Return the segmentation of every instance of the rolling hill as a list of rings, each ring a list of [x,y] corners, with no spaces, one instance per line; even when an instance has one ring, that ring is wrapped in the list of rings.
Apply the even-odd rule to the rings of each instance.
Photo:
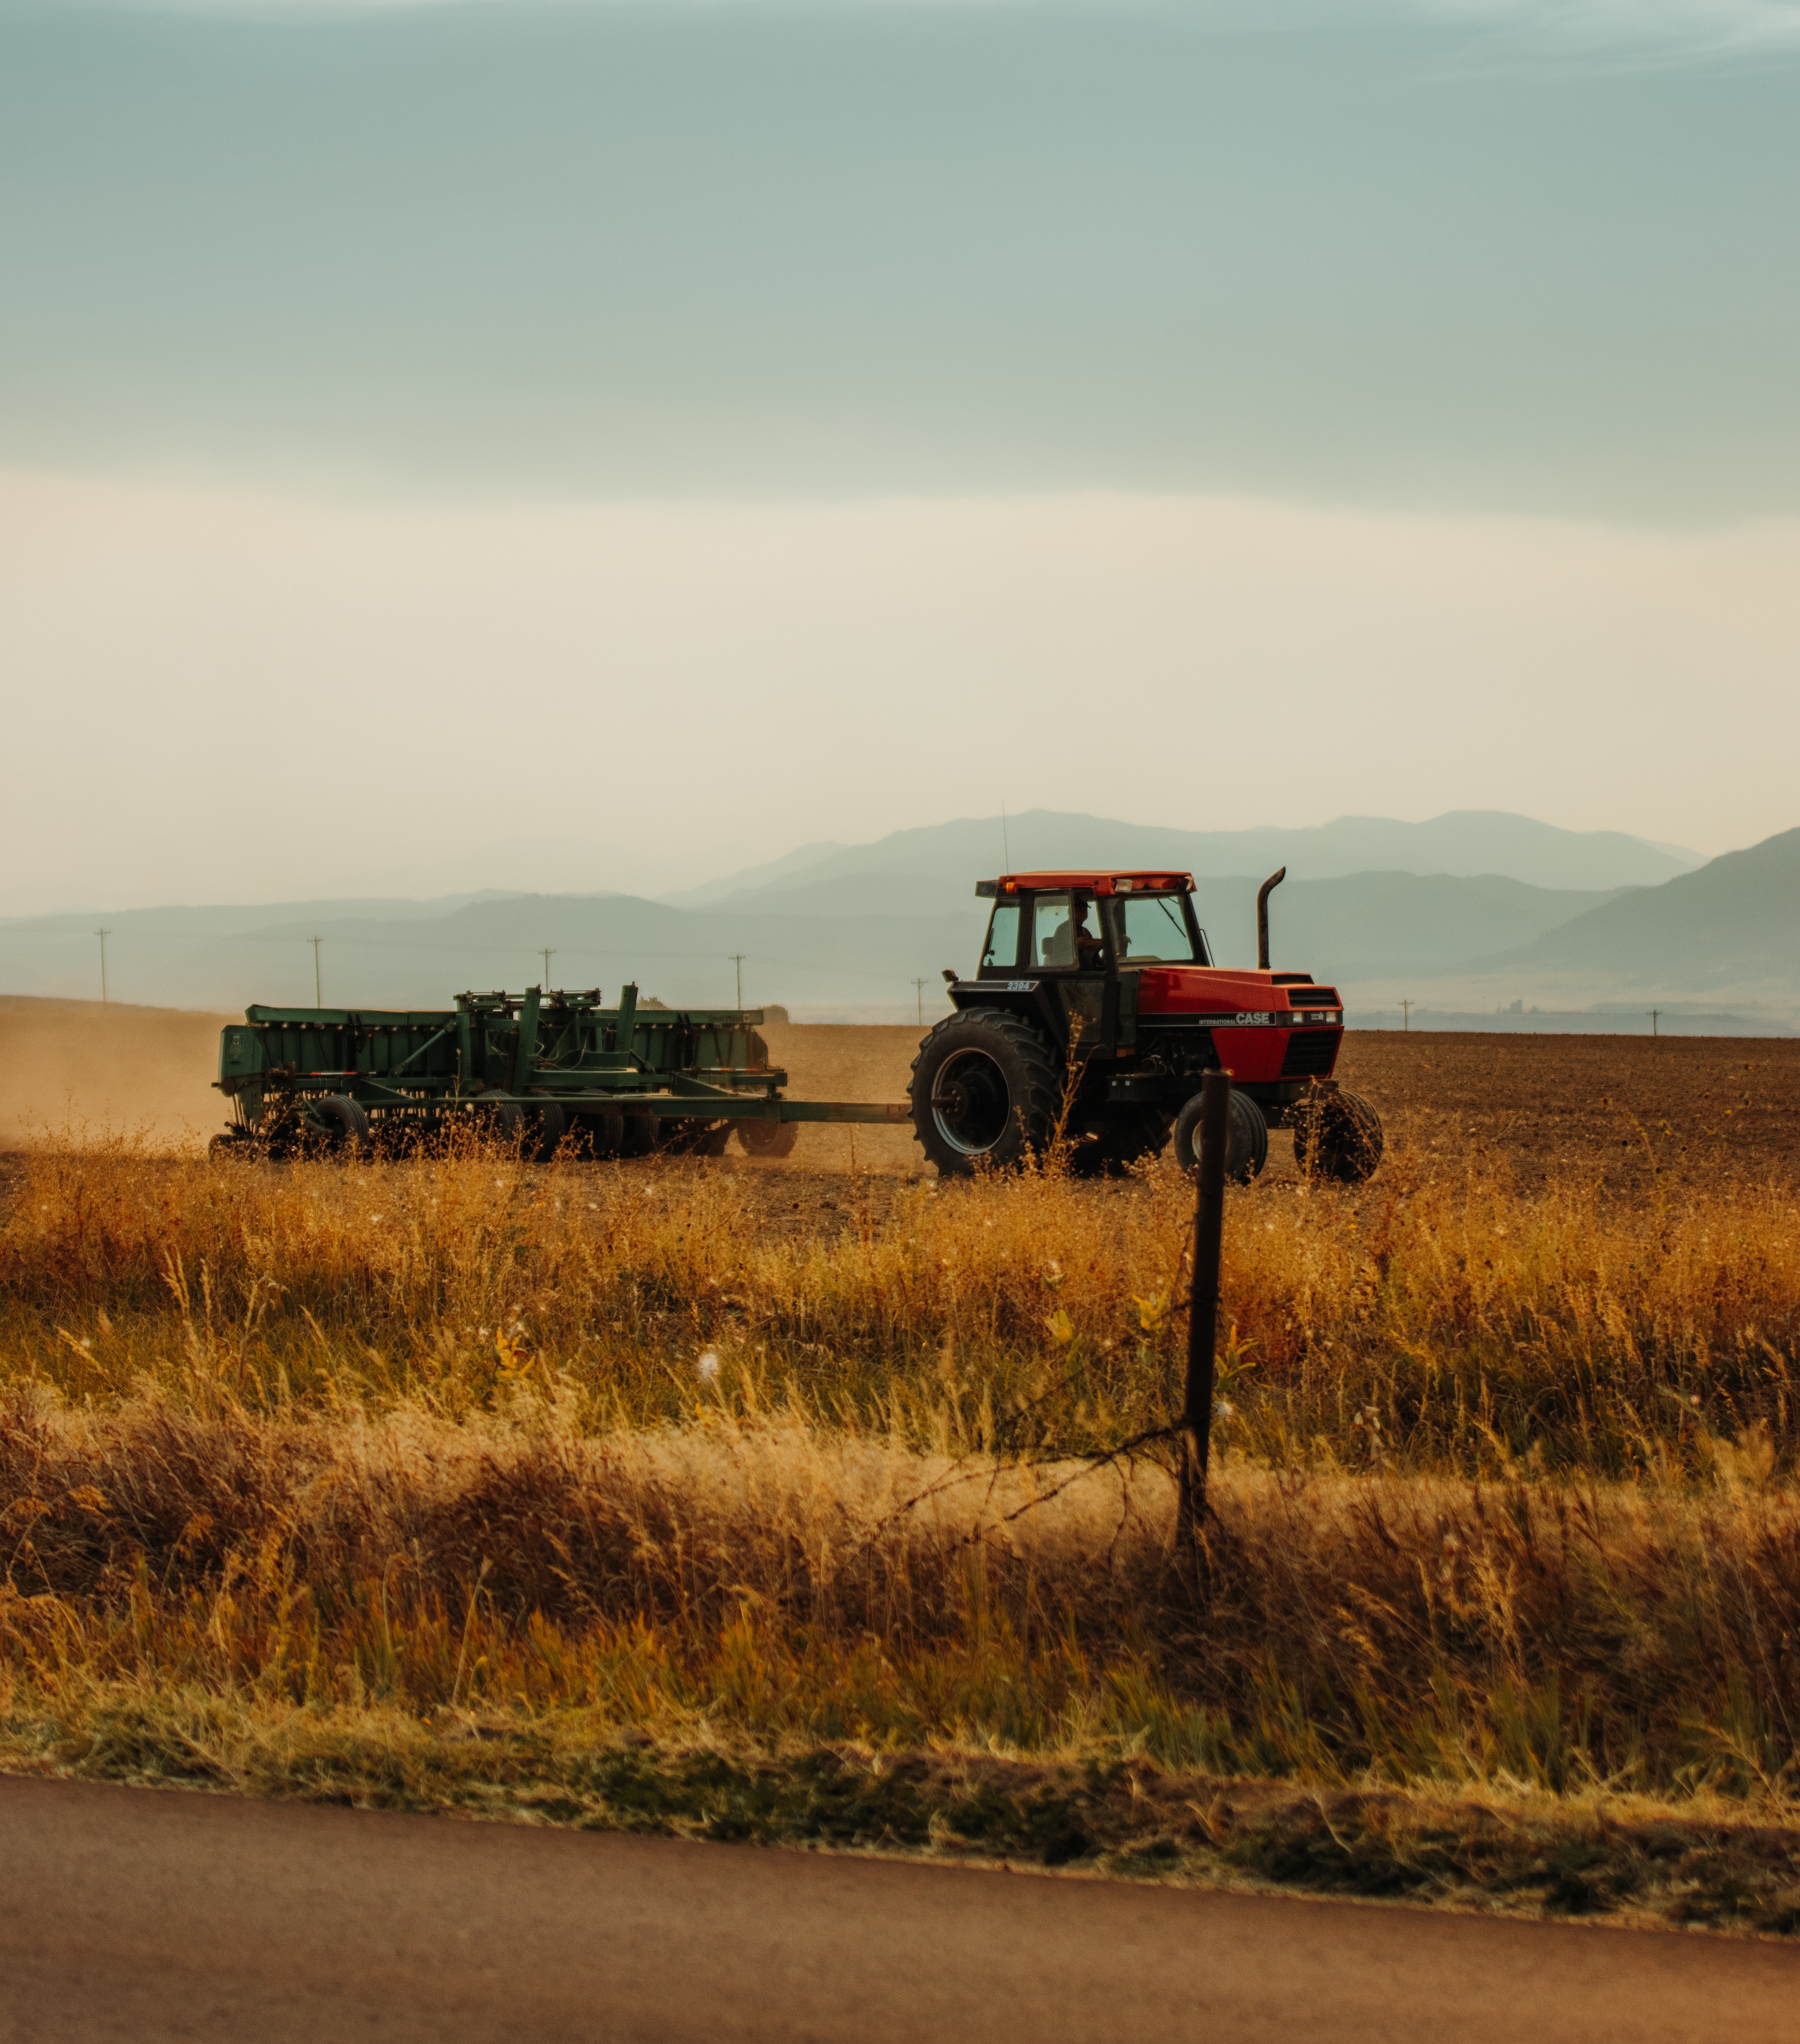
[[[1488,964],[1498,970],[1603,974],[1633,989],[1711,993],[1724,989],[1774,986],[1800,991],[1800,828],[1713,860],[1657,888],[1634,890],[1595,906]]]

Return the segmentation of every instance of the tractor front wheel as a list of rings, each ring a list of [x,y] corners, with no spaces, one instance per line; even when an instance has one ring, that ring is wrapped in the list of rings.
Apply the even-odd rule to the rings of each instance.
[[[1229,1097],[1225,1176],[1229,1182],[1247,1185],[1260,1174],[1266,1164],[1268,1147],[1268,1125],[1258,1105],[1246,1094],[1233,1088]],[[1175,1122],[1174,1154],[1183,1170],[1191,1173],[1198,1170],[1202,1095],[1196,1093],[1184,1105]]]
[[[998,1167],[1013,1166],[1046,1147],[1054,1128],[1059,1096],[1056,1068],[1049,1045],[1036,1029],[1021,1019],[1002,1011],[977,1009],[948,1016],[932,1029],[913,1063],[910,1094],[915,1136],[941,1176],[967,1174],[983,1159]]]

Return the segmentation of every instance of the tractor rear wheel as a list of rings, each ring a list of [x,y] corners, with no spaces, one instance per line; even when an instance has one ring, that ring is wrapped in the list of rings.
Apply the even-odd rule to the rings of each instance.
[[[1037,1029],[1014,1016],[994,1009],[975,1009],[947,1017],[931,1030],[913,1063],[910,1092],[915,1136],[941,1176],[966,1174],[982,1159],[1002,1168],[1017,1164],[1030,1152],[1044,1150],[1054,1128],[1059,1098],[1056,1071],[1050,1047]]]
[[[738,1140],[747,1154],[757,1158],[777,1158],[791,1155],[798,1141],[798,1124],[793,1123],[746,1119],[736,1123]]]
[[[563,1139],[567,1127],[567,1118],[561,1103],[551,1101],[529,1111],[525,1153],[529,1159],[547,1163],[554,1158]]]
[[[1290,1113],[1295,1162],[1303,1174],[1347,1184],[1360,1184],[1372,1176],[1383,1155],[1384,1139],[1379,1116],[1365,1099],[1345,1091],[1317,1088],[1298,1104]]]
[[[1229,1097],[1225,1172],[1227,1181],[1246,1185],[1259,1175],[1266,1164],[1268,1146],[1268,1125],[1258,1105],[1246,1094],[1234,1088]],[[1191,1173],[1198,1169],[1202,1095],[1196,1093],[1183,1105],[1175,1124],[1175,1155],[1183,1170]]]

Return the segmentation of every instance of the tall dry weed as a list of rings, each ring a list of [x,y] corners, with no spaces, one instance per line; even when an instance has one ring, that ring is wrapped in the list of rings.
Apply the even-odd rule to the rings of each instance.
[[[774,1179],[684,1168],[533,1166],[478,1150],[437,1162],[280,1167],[151,1160],[119,1151],[32,1158],[0,1238],[0,1370],[103,1399],[148,1379],[202,1402],[223,1389],[261,1410],[422,1404],[452,1418],[500,1407],[518,1389],[575,1401],[589,1427],[679,1418],[718,1399],[890,1431],[937,1448],[1102,1448],[1167,1420],[1178,1380],[1191,1191],[1172,1170],[1099,1189],[1051,1173],[954,1186],[910,1185],[880,1204],[854,1184],[829,1236],[771,1229]],[[1265,1186],[1231,1196],[1226,1228],[1224,1445],[1277,1465],[1493,1472],[1517,1460],[1616,1474],[1680,1466],[1702,1476],[1732,1443],[1761,1439],[1787,1467],[1800,1341],[1800,1221],[1785,1190],[1734,1188],[1640,1206],[1608,1205],[1592,1185],[1521,1197],[1498,1165],[1447,1175],[1403,1155],[1368,1189]]]

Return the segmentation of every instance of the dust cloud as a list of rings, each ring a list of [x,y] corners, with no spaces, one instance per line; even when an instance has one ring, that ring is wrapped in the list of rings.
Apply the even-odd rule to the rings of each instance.
[[[111,1135],[134,1135],[160,1151],[195,1153],[227,1118],[224,1101],[210,1087],[217,1069],[218,1031],[237,1016],[98,1003],[0,997],[0,1149],[81,1147]],[[790,1098],[901,1101],[921,1033],[915,1027],[769,1024],[763,1031],[773,1063],[788,1070]],[[804,1125],[792,1162],[803,1169],[916,1173],[924,1164],[909,1127]]]
[[[768,1024],[761,1029],[774,1065],[788,1072],[786,1097],[794,1099],[896,1103],[906,1100],[911,1064],[924,1034],[917,1025]],[[802,1124],[791,1163],[805,1170],[833,1170],[915,1174],[929,1170],[910,1125]]]
[[[0,1149],[81,1147],[111,1136],[131,1135],[160,1151],[195,1153],[225,1119],[225,1103],[210,1085],[217,1072],[219,1031],[232,1018],[201,1012],[86,1002],[0,996]]]

